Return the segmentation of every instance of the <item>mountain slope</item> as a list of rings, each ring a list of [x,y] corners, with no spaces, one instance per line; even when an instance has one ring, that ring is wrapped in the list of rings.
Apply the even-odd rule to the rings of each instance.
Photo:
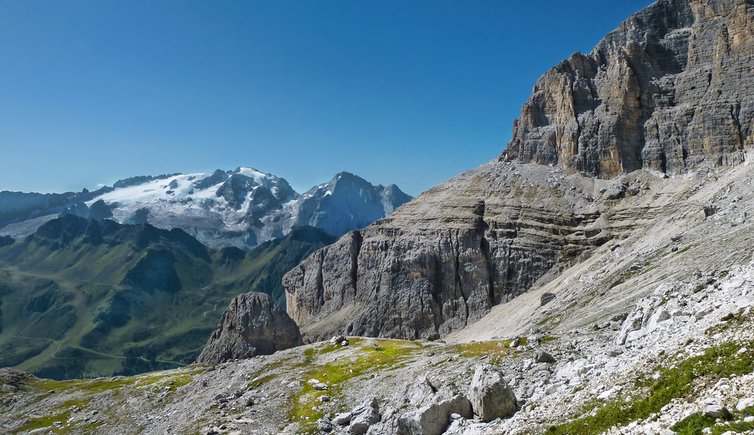
[[[646,434],[753,433],[754,429],[754,266],[752,259],[754,204],[752,150],[745,147],[739,157],[728,159],[729,122],[716,122],[707,99],[697,102],[705,124],[701,144],[663,140],[663,150],[680,150],[680,159],[658,172],[642,154],[649,148],[631,134],[652,125],[648,119],[629,121],[619,104],[616,124],[604,123],[604,141],[580,134],[573,160],[556,146],[557,160],[502,159],[464,173],[431,190],[383,220],[314,253],[285,277],[288,311],[301,321],[309,338],[343,333],[435,338],[444,333],[444,341],[428,342],[349,337],[347,346],[324,342],[209,368],[201,365],[138,377],[56,383],[13,372],[0,372],[0,424],[19,431],[56,428],[80,434],[106,424],[108,429],[126,433],[202,432],[333,433],[558,434]],[[747,40],[745,24],[754,22],[754,3],[749,0],[662,0],[628,21],[608,46],[619,51],[624,43],[652,54],[647,60],[680,65],[675,49],[658,50],[652,35],[677,33],[690,44],[713,50]],[[511,418],[488,420],[479,411],[479,392],[494,405],[512,393],[520,407]],[[643,64],[607,78],[626,107],[636,107],[632,75]],[[572,84],[565,81],[562,94],[540,93],[535,101],[568,106]],[[746,90],[752,76],[744,70],[726,84]],[[677,123],[674,138],[693,137],[691,126]],[[535,136],[553,134],[544,130],[532,133],[529,151],[544,145]],[[498,377],[494,385],[477,382],[480,370]],[[566,118],[551,125],[556,130],[570,122]],[[686,172],[670,177],[681,164]],[[552,121],[536,117],[539,127]],[[737,59],[752,68],[745,55]]]
[[[49,194],[14,192],[4,191],[0,192],[0,229],[13,224],[18,229],[10,231],[17,231],[30,233],[44,222],[46,216],[55,215],[61,212],[72,204],[88,201],[107,192],[111,188],[104,188],[91,192],[85,189],[81,192],[71,192],[59,194]],[[25,228],[30,226],[35,228],[31,230]],[[25,222],[29,224],[23,226]]]
[[[161,230],[149,225],[127,226],[107,220],[100,222],[67,215],[42,225],[33,235],[0,248],[0,365],[17,367],[49,377],[62,378],[137,372],[186,364],[195,359],[215,327],[222,312],[233,297],[247,291],[261,291],[270,294],[280,302],[283,298],[280,280],[283,273],[309,253],[333,241],[329,235],[312,228],[297,228],[284,238],[266,243],[248,252],[231,247],[216,251],[206,247],[181,230]]]
[[[294,191],[285,179],[250,168],[241,167],[231,171],[218,170],[212,173],[172,174],[157,176],[134,177],[116,182],[112,188],[103,188],[95,194],[52,195],[56,202],[41,201],[48,196],[16,193],[0,193],[0,233],[18,237],[30,234],[40,225],[60,214],[70,214],[99,220],[109,218],[125,224],[149,223],[157,227],[167,229],[180,228],[207,245],[216,248],[233,246],[245,249],[282,236],[299,226],[311,226],[323,229],[331,235],[339,236],[349,231],[359,229],[389,214],[411,198],[395,186],[374,186],[361,178],[345,172],[337,175],[330,182],[317,186],[300,195]],[[4,212],[9,216],[7,223],[14,222],[2,229]],[[25,202],[33,202],[34,207],[26,206]],[[23,213],[14,210],[22,208]]]
[[[673,173],[745,161],[754,114],[754,44],[744,44],[753,29],[754,5],[749,1],[719,0],[709,2],[662,0],[627,20],[588,56],[576,55],[542,77],[516,126],[515,137],[500,160],[464,173],[425,193],[384,220],[346,237],[313,255],[284,277],[289,314],[299,323],[304,334],[319,339],[340,331],[361,335],[407,338],[434,337],[458,330],[483,317],[490,309],[558,276],[566,268],[587,259],[598,246],[623,237],[644,219],[676,211],[663,195],[642,203],[642,211],[627,208],[619,199],[638,195],[645,187],[622,173],[642,168]],[[704,88],[689,81],[704,77]],[[658,125],[675,133],[660,134]],[[618,177],[612,180],[595,179],[590,176]],[[574,171],[588,176],[571,176]]]

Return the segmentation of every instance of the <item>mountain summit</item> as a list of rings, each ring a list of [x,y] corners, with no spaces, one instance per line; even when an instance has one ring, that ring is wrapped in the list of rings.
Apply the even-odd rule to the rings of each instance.
[[[175,174],[133,177],[116,182],[112,188],[104,188],[94,193],[61,195],[55,197],[56,203],[39,201],[34,194],[0,192],[0,218],[5,208],[14,210],[8,213],[8,224],[0,233],[18,237],[29,234],[46,221],[55,217],[60,213],[101,220],[107,217],[127,225],[147,223],[164,229],[181,228],[208,246],[249,248],[289,233],[295,226],[314,226],[336,236],[362,228],[384,217],[411,199],[396,186],[376,186],[355,175],[344,172],[337,175],[330,182],[316,186],[303,194],[296,193],[284,178],[250,168],[241,167],[230,171],[217,170],[212,173]]]
[[[608,178],[643,168],[674,174],[698,168],[741,163],[744,159],[744,149],[754,144],[754,20],[750,13],[752,1],[716,0],[661,0],[633,16],[608,35],[588,54],[576,53],[546,73],[535,86],[533,95],[523,107],[520,118],[514,124],[513,140],[500,159],[558,165],[568,170]]]

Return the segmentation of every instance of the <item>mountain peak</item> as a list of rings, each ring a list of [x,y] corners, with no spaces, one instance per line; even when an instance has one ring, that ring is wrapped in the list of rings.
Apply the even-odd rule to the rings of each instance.
[[[609,178],[641,168],[676,174],[702,167],[736,164],[744,160],[743,148],[754,144],[754,6],[750,1],[722,0],[691,2],[687,0],[661,0],[632,16],[604,38],[588,55],[576,53],[543,75],[535,85],[534,92],[514,124],[513,138],[500,159],[560,166],[567,170],[600,177]]]

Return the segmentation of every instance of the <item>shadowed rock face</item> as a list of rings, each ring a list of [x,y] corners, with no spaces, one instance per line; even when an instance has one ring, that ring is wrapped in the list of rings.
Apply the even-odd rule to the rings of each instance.
[[[288,313],[299,325],[306,336],[315,339],[338,333],[409,338],[431,337],[459,329],[484,315],[491,307],[525,292],[540,278],[560,263],[569,261],[612,237],[591,200],[592,180],[573,176],[587,185],[575,187],[562,181],[559,170],[543,166],[498,163],[487,165],[461,175],[427,192],[385,219],[361,231],[350,233],[331,246],[316,252],[284,277]]]
[[[284,277],[288,312],[308,338],[324,338],[335,333],[408,338],[433,337],[460,329],[485,315],[491,307],[507,301],[558,274],[561,269],[588,256],[593,248],[621,235],[645,216],[663,212],[659,209],[621,210],[620,199],[637,193],[640,187],[628,187],[628,177],[610,182],[602,179],[643,168],[679,173],[696,167],[740,163],[744,148],[754,142],[754,0],[661,0],[629,19],[607,37],[588,55],[576,54],[544,75],[516,124],[513,140],[499,161],[467,172],[429,191],[376,224],[347,235],[329,247],[315,253]]]
[[[754,145],[754,0],[661,0],[627,20],[601,42],[587,55],[577,53],[548,72],[539,80],[514,127],[513,140],[500,158],[545,164],[560,164],[564,169],[607,178],[642,168],[677,174],[698,167],[736,164],[742,161],[744,147]]]
[[[302,341],[298,328],[285,311],[277,306],[269,295],[262,293],[253,292],[236,296],[223,314],[219,324],[197,361],[201,363],[218,363],[236,359],[250,358],[256,355],[271,354],[277,351],[301,345]]]

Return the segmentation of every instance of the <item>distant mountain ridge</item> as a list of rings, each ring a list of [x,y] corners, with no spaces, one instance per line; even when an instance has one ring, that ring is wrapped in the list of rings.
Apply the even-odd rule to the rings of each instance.
[[[322,229],[331,235],[338,236],[364,227],[388,215],[394,210],[412,199],[395,185],[374,185],[351,173],[341,172],[328,182],[313,187],[303,194],[297,193],[284,178],[248,167],[240,167],[230,171],[218,170],[211,173],[169,174],[155,176],[137,176],[117,181],[112,187],[104,187],[94,192],[84,191],[78,193],[44,194],[13,192],[0,192],[0,235],[19,237],[29,235],[45,222],[62,214],[71,214],[96,220],[111,219],[123,224],[138,224],[147,223],[163,229],[180,228],[207,245],[216,248],[231,246],[246,249],[285,235],[298,226],[311,226]]]

